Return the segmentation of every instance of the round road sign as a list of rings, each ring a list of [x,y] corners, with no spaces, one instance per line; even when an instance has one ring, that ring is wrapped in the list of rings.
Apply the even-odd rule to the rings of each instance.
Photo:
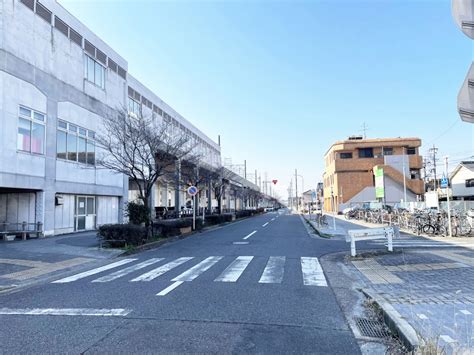
[[[195,196],[198,192],[198,191],[197,187],[193,186],[190,186],[187,190],[188,194],[192,196]]]

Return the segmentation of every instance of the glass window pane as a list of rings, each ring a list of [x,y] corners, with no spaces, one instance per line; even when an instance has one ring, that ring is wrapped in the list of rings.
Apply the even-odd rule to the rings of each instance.
[[[84,216],[80,216],[78,217],[77,218],[77,230],[85,230],[86,226],[86,217]]]
[[[67,150],[66,147],[66,139],[67,133],[63,131],[58,130],[57,133],[57,158],[62,159],[66,159]]]
[[[95,165],[95,147],[94,143],[95,142],[87,141],[87,164],[90,165]]]
[[[69,134],[68,133],[67,140],[67,159],[73,161],[77,161],[77,138],[75,135]]]
[[[93,60],[89,57],[87,57],[87,80],[94,82],[94,60]]]
[[[86,213],[86,198],[84,197],[78,197],[77,200],[77,215],[85,215]]]
[[[86,139],[81,137],[79,137],[78,140],[78,161],[85,164],[86,162]]]
[[[34,119],[41,121],[45,122],[43,121],[45,121],[45,116],[43,114],[36,112],[34,112]]]
[[[20,107],[20,114],[24,116],[31,117],[31,111],[23,107]]]
[[[93,197],[87,197],[87,213],[88,215],[93,214],[95,214],[95,198]]]
[[[73,132],[77,132],[77,126],[70,124],[69,125],[69,131]]]
[[[32,153],[43,154],[44,152],[45,127],[44,125],[36,123],[33,123],[32,129],[31,146],[31,151]]]
[[[88,137],[91,138],[95,138],[95,132],[93,131],[88,131]]]
[[[85,136],[86,134],[86,130],[83,128],[79,128],[79,134]]]
[[[31,132],[31,122],[28,120],[24,120],[26,119],[19,118],[18,128],[17,147],[20,150],[26,151],[30,152]]]
[[[58,127],[65,129],[67,129],[67,123],[65,121],[59,120],[58,123]]]

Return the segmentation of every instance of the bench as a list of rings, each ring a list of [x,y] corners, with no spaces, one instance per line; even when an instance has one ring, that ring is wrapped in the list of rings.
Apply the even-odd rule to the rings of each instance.
[[[356,241],[372,240],[381,239],[388,239],[388,251],[393,252],[393,238],[400,236],[398,227],[390,226],[392,227],[377,228],[365,229],[349,230],[346,238],[346,242],[351,242],[351,256],[356,256]]]
[[[22,240],[26,240],[28,235],[31,239],[34,235],[37,239],[43,236],[43,226],[41,222],[33,223],[21,222],[23,223],[12,223],[2,222],[0,225],[0,236],[3,240],[7,240],[7,237],[12,236],[21,236]]]

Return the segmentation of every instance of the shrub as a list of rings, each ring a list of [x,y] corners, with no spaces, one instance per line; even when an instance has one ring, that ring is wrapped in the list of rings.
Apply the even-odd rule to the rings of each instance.
[[[141,226],[130,224],[107,224],[99,227],[98,232],[98,236],[105,242],[112,247],[117,246],[123,246],[132,245],[136,246],[145,243],[147,239],[147,235],[146,228]]]
[[[214,225],[232,221],[233,214],[231,213],[227,213],[223,214],[219,214],[211,215],[206,216],[206,224],[210,225]]]
[[[131,224],[138,225],[145,223],[150,220],[149,219],[150,211],[147,207],[142,204],[137,203],[133,202],[129,202],[127,205],[127,209],[126,214],[128,217]]]
[[[253,216],[255,211],[251,210],[241,210],[236,212],[236,218],[241,218]]]
[[[181,234],[180,228],[187,228],[192,227],[193,222],[193,218],[187,217],[189,218],[184,218],[164,220],[155,221],[153,224],[153,228],[156,232],[164,237],[176,236]],[[197,216],[196,221],[196,230],[202,229],[202,218]]]

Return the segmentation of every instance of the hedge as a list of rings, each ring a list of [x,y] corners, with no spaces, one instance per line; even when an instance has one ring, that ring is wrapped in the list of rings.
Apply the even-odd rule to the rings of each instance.
[[[207,225],[214,225],[232,221],[233,215],[232,213],[227,213],[223,214],[219,214],[211,215],[206,216],[205,221]]]
[[[158,234],[163,237],[167,237],[176,236],[181,234],[181,228],[187,228],[192,227],[193,223],[193,219],[190,217],[186,218],[175,219],[163,220],[158,220],[153,222],[153,226],[154,234]],[[196,230],[202,229],[202,218],[197,216],[196,221]]]
[[[146,242],[147,238],[146,228],[142,226],[129,224],[107,224],[105,225],[101,225],[98,230],[98,236],[111,247],[120,247],[126,245],[133,245],[135,246],[143,244]]]

